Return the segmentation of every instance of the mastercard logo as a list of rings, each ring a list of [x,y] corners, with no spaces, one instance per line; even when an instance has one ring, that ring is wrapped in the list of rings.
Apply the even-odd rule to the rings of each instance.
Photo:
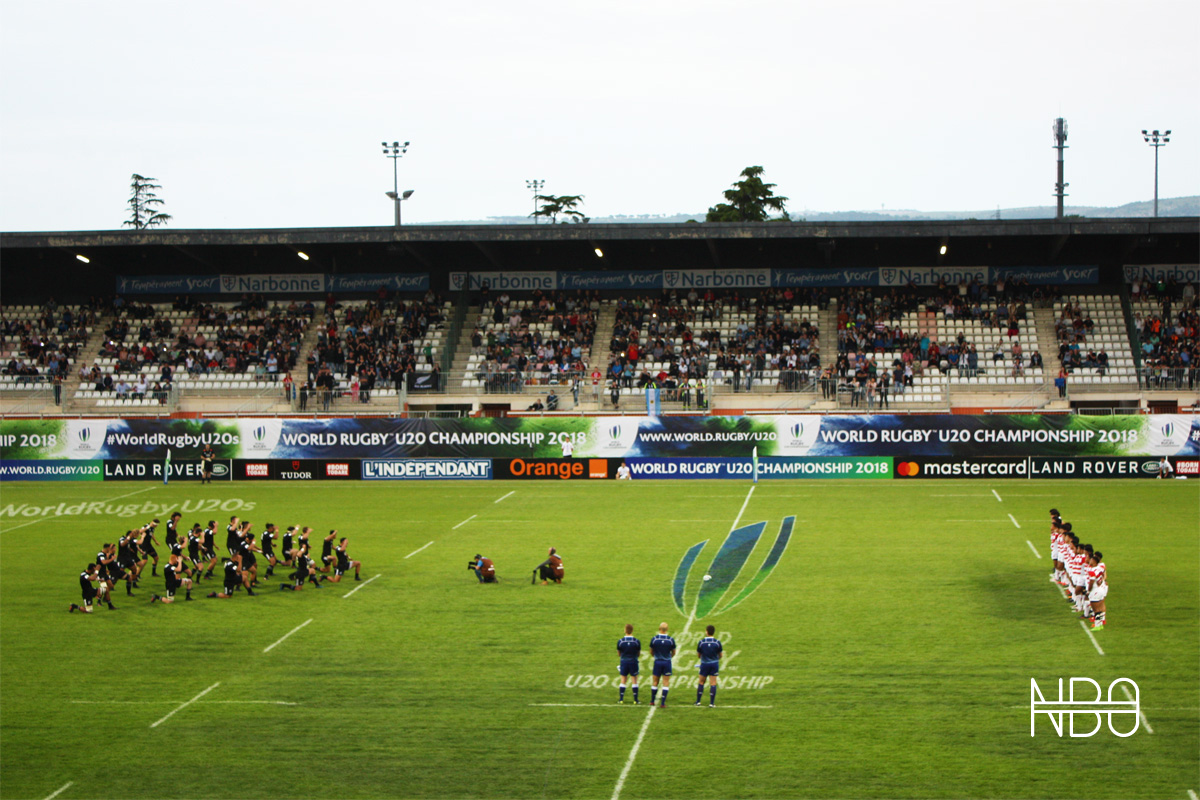
[[[897,464],[896,469],[898,476],[905,477],[914,477],[918,475],[920,471],[920,468],[918,464],[914,462],[901,462]]]

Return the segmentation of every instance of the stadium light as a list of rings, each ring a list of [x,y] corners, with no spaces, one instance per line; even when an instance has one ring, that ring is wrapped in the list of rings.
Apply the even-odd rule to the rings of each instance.
[[[537,224],[537,218],[536,214],[537,210],[537,198],[544,187],[546,181],[539,179],[532,180],[526,180],[527,189],[531,190],[534,196],[534,214],[533,218],[534,224]]]
[[[307,262],[310,258],[306,253],[302,251],[298,251],[297,254],[299,258]]]
[[[944,256],[947,253],[948,247],[946,244],[942,244],[939,249],[939,254]]]
[[[395,141],[390,144],[385,141],[382,144],[384,156],[393,160],[393,167],[394,187],[393,191],[388,193],[389,197],[393,199],[395,211],[395,219],[394,224],[396,228],[401,227],[401,212],[400,201],[411,194],[411,190],[405,194],[404,198],[400,197],[398,186],[398,161],[406,152],[411,142],[407,141],[402,143]]]
[[[1158,156],[1159,148],[1169,143],[1169,137],[1172,130],[1167,130],[1161,133],[1159,130],[1148,131],[1144,129],[1141,132],[1145,142],[1154,148],[1155,157],[1154,178],[1154,207],[1153,216],[1158,217]]]
[[[604,254],[601,248],[595,246],[594,251],[595,255],[599,258],[603,258]]]
[[[90,263],[90,259],[82,254],[76,254],[76,259],[83,263],[87,264]]]

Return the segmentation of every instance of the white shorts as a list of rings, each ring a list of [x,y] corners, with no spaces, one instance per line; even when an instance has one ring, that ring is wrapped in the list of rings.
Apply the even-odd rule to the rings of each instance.
[[[1108,585],[1106,583],[1098,586],[1094,586],[1088,595],[1089,602],[1098,602],[1102,601],[1106,598],[1108,591]]]
[[[1087,585],[1086,580],[1083,579],[1082,576],[1072,575],[1071,580],[1074,587],[1079,588],[1086,588]]]

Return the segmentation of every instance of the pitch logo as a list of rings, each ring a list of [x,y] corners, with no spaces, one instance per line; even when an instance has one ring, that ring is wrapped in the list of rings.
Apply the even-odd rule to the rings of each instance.
[[[764,532],[767,523],[763,521],[738,528],[729,533],[707,570],[691,605],[692,610],[689,615],[686,592],[692,567],[709,540],[703,541],[691,547],[685,554],[678,567],[673,584],[673,600],[680,613],[698,620],[710,615],[716,616],[734,608],[752,594],[774,570],[788,545],[795,521],[794,515],[783,519],[779,534],[759,569],[741,591],[718,607],[729,591]]]
[[[1063,678],[1058,678],[1058,700],[1047,700],[1034,679],[1030,680],[1030,737],[1036,736],[1036,719],[1038,714],[1046,714],[1059,738],[1063,736],[1063,717],[1068,716],[1068,735],[1073,738],[1089,738],[1097,733],[1106,719],[1109,730],[1117,737],[1126,738],[1133,735],[1140,725],[1140,690],[1135,682],[1127,678],[1117,678],[1108,686],[1106,699],[1102,694],[1101,686],[1094,680],[1084,677],[1071,677],[1069,681],[1069,693],[1065,700],[1063,696]],[[1076,715],[1091,716],[1096,720],[1092,730],[1077,733],[1074,726]],[[1119,731],[1113,724],[1113,714],[1133,716],[1133,726],[1126,732]],[[1095,695],[1093,699],[1076,699],[1076,684],[1088,684],[1094,689]],[[1119,685],[1127,700],[1117,700],[1113,699],[1113,690]]]
[[[918,463],[914,462],[898,462],[896,465],[896,473],[898,477],[915,477],[920,474],[921,469]]]

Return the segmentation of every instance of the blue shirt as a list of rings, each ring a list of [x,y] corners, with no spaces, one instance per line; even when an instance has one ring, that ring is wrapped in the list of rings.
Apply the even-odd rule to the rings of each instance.
[[[698,642],[697,650],[701,663],[714,663],[718,662],[723,649],[722,643],[717,639],[713,637],[705,637]]]
[[[620,654],[620,661],[636,661],[640,655],[641,645],[640,641],[636,638],[632,636],[624,636],[619,641],[617,645],[617,649]]]
[[[656,634],[651,641],[650,646],[656,660],[671,660],[673,652],[676,650],[676,643],[674,639],[668,635],[664,634]]]

